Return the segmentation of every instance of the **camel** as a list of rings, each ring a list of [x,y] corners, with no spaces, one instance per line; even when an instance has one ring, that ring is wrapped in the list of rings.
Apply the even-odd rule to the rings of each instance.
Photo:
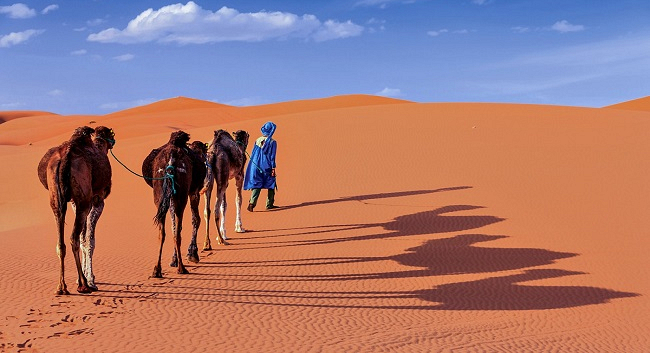
[[[201,194],[205,194],[206,201],[204,212],[206,223],[206,234],[203,250],[212,250],[209,234],[210,203],[211,193],[215,181],[216,183],[215,222],[218,231],[217,238],[217,244],[228,245],[225,226],[225,217],[227,206],[225,195],[230,179],[235,179],[237,189],[236,200],[236,212],[235,231],[239,233],[246,232],[242,224],[241,215],[242,191],[245,169],[244,169],[247,158],[245,154],[249,139],[249,135],[246,131],[238,130],[231,135],[224,130],[216,130],[209,149],[207,160],[208,171]]]
[[[200,221],[198,210],[198,192],[201,186],[201,181],[205,176],[205,167],[202,160],[191,151],[187,146],[190,136],[185,131],[176,131],[171,134],[168,143],[152,151],[143,161],[142,172],[148,185],[153,188],[154,202],[157,207],[157,212],[154,218],[154,223],[159,227],[159,237],[160,245],[157,262],[154,268],[152,277],[162,278],[161,256],[165,237],[165,227],[166,213],[170,213],[175,242],[174,247],[174,254],[180,254],[182,220],[189,196],[193,213],[193,233],[197,232]],[[171,266],[176,267],[179,274],[185,274],[189,273],[183,264],[182,257],[176,256],[172,260]],[[196,251],[196,259],[198,262],[198,251]],[[192,253],[190,244],[189,252]]]
[[[201,220],[199,211],[200,193],[206,174],[207,169],[205,163],[207,156],[208,145],[200,141],[193,141],[189,146],[190,157],[192,158],[193,164],[192,182],[189,193],[190,206],[192,214],[192,236],[191,241],[188,247],[187,260],[190,262],[197,263],[200,261],[198,253],[197,241],[197,235]],[[171,264],[172,267],[176,267],[177,261],[177,253],[174,251]]]
[[[110,194],[112,171],[107,155],[108,151],[115,143],[113,130],[99,125],[96,129],[84,126],[76,129],[68,141],[48,150],[39,163],[38,174],[40,181],[49,192],[50,204],[56,220],[58,233],[57,252],[60,263],[60,276],[56,295],[69,295],[64,277],[66,247],[64,241],[65,216],[68,202],[72,202],[75,219],[70,240],[78,275],[78,293],[89,293],[97,290],[92,265],[92,257],[94,252],[96,224],[104,209],[104,199]]]

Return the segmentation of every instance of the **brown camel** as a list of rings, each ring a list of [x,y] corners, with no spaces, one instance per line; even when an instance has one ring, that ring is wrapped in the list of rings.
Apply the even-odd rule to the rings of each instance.
[[[245,232],[241,219],[242,189],[247,158],[245,154],[249,139],[249,135],[246,131],[238,130],[231,135],[224,130],[216,130],[208,152],[207,162],[208,170],[203,189],[200,193],[205,194],[206,200],[204,214],[206,222],[206,235],[204,243],[204,250],[211,250],[211,245],[209,234],[210,201],[213,185],[216,181],[215,223],[218,231],[217,238],[218,244],[227,245],[227,239],[225,227],[225,217],[227,206],[225,195],[230,179],[235,179],[237,188],[236,201],[236,212],[235,231],[239,233]]]
[[[50,204],[56,220],[58,232],[57,252],[60,262],[60,277],[56,295],[69,294],[64,277],[64,262],[66,251],[64,240],[64,231],[67,203],[71,201],[75,215],[75,219],[70,241],[77,269],[78,277],[77,281],[79,293],[88,293],[96,290],[92,265],[92,259],[95,243],[95,227],[104,207],[104,199],[110,194],[112,170],[107,154],[115,143],[113,130],[102,126],[95,129],[85,126],[76,129],[68,141],[48,150],[38,165],[38,175],[41,182],[49,192]]]
[[[153,187],[154,202],[157,206],[157,213],[153,220],[159,229],[160,248],[157,261],[152,276],[156,278],[162,278],[161,259],[163,246],[165,238],[165,227],[166,213],[170,212],[175,243],[174,252],[180,255],[181,235],[183,213],[193,189],[200,190],[200,181],[206,173],[201,174],[200,167],[203,163],[187,146],[190,136],[185,131],[177,131],[172,133],[168,143],[152,151],[143,162],[142,170],[146,183]],[[176,261],[172,260],[172,266],[177,266],[177,272],[181,274],[189,273],[183,264],[182,258],[177,256]],[[194,196],[192,208],[197,211],[193,221],[197,230],[199,225],[195,220],[200,218],[198,214],[198,198]],[[195,165],[199,168],[195,177],[194,173]]]
[[[198,230],[200,225],[201,219],[199,211],[200,193],[206,174],[206,160],[208,147],[206,143],[199,141],[194,141],[189,146],[190,157],[192,158],[193,164],[192,182],[190,188],[189,194],[190,206],[192,214],[192,236],[191,241],[188,247],[187,260],[194,263],[198,263],[199,259],[197,243],[196,244]],[[174,249],[171,266],[176,268],[177,260],[177,256]]]

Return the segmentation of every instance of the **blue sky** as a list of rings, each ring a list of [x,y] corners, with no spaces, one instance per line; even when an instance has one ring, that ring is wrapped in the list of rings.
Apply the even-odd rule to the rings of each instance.
[[[220,1],[198,0],[181,2],[153,0],[134,1],[104,0],[0,1],[0,110],[43,110],[63,114],[104,114],[176,96],[184,96],[234,105],[252,105],[346,94],[375,94],[421,102],[484,102],[525,103],[598,107],[650,95],[650,0],[352,0]]]

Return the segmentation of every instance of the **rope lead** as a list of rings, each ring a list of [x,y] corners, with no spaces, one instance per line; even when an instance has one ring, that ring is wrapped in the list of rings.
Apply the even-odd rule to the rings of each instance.
[[[135,175],[144,179],[153,180],[163,180],[170,179],[172,183],[171,185],[173,194],[176,194],[175,186],[174,175],[172,174],[174,170],[174,166],[167,166],[166,171],[165,169],[166,175],[160,178],[153,178],[144,176],[139,174],[135,172],[129,168],[116,157],[111,148],[110,150],[109,150],[114,159],[128,171]]]

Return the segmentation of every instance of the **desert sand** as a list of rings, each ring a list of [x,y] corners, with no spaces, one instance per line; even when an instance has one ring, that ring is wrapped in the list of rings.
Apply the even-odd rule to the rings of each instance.
[[[454,103],[419,103],[373,96],[355,95],[246,107],[236,107],[180,97],[102,116],[62,116],[45,112],[0,112],[0,293],[0,352],[448,352],[648,352],[650,348],[650,236],[650,98],[599,108],[510,104]],[[231,244],[200,252],[201,263],[188,265],[189,275],[180,275],[168,266],[172,249],[171,236],[165,243],[162,279],[149,278],[157,257],[158,238],[153,222],[155,210],[151,188],[111,158],[114,186],[98,225],[94,267],[99,292],[76,294],[74,261],[69,250],[66,259],[66,276],[71,296],[54,296],[58,280],[55,225],[46,191],[37,179],[36,166],[47,149],[67,140],[77,126],[107,126],[116,130],[115,156],[137,172],[150,150],[165,143],[173,130],[184,129],[195,140],[210,141],[215,129],[250,131],[249,153],[261,126],[270,119],[278,125],[278,210],[243,212],[244,234],[234,233],[234,182],[228,190],[228,234]],[[182,246],[185,250],[192,229],[188,208],[184,222]],[[68,211],[66,234],[71,232],[72,214]],[[199,244],[206,234],[202,220]],[[211,235],[217,231],[211,219]]]

